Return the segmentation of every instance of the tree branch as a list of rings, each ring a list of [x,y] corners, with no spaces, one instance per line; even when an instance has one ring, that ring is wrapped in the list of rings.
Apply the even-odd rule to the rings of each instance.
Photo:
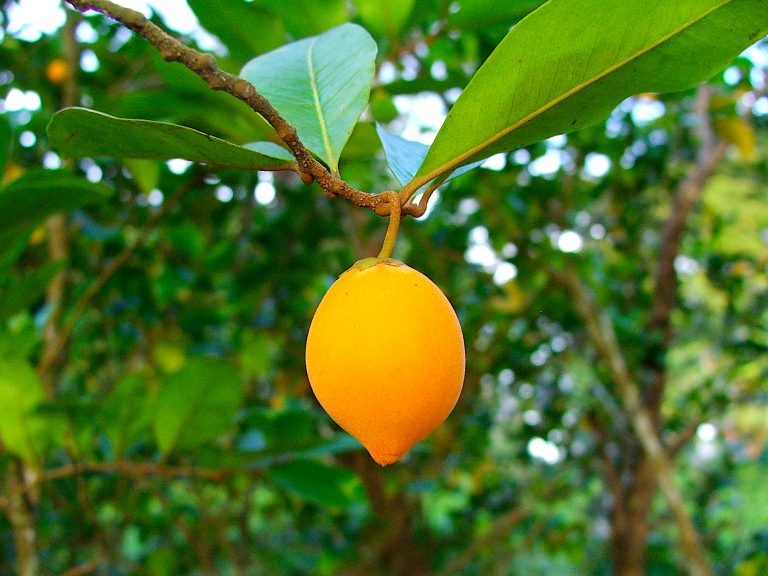
[[[699,418],[690,422],[672,438],[667,443],[667,452],[672,457],[676,456],[695,435],[699,426],[706,420],[703,418]]]
[[[358,206],[365,207],[383,216],[389,215],[389,203],[378,194],[359,191],[332,174],[317,160],[301,142],[295,129],[252,84],[241,78],[220,69],[213,55],[201,53],[185,45],[148,20],[143,14],[116,4],[108,0],[65,0],[75,9],[82,12],[94,10],[122,24],[144,38],[155,47],[166,61],[181,63],[205,81],[210,88],[228,93],[247,104],[252,110],[264,117],[297,159],[301,179],[308,184],[315,180],[329,197],[341,196]],[[403,207],[403,214],[410,214],[416,207],[409,204]]]
[[[20,464],[12,461],[8,466],[7,481],[7,514],[12,530],[16,555],[17,571],[19,576],[37,576],[39,565],[36,547],[36,533],[33,512],[25,496],[26,489],[28,485],[23,478],[23,470]]]
[[[64,572],[61,576],[83,576],[87,574],[95,573],[98,567],[98,562],[92,561],[85,564],[71,568]]]
[[[710,86],[703,85],[698,90],[695,108],[695,113],[698,119],[698,135],[701,142],[694,168],[680,184],[674,193],[672,201],[671,212],[662,232],[660,253],[654,276],[654,292],[650,325],[651,329],[660,331],[665,341],[669,338],[671,312],[676,302],[678,286],[674,266],[675,259],[679,254],[684,231],[689,217],[702,192],[704,186],[724,156],[725,144],[716,142],[709,119]]]
[[[140,232],[131,243],[108,264],[75,303],[73,310],[62,327],[55,341],[45,348],[38,365],[38,374],[42,379],[46,380],[52,368],[70,341],[76,322],[86,310],[91,301],[111,278],[129,259],[133,254],[148,238],[151,232],[158,223],[176,204],[185,194],[200,184],[203,180],[202,175],[186,181],[163,203],[161,207],[148,218]]]
[[[629,371],[618,343],[612,323],[605,313],[597,306],[588,290],[573,271],[564,272],[551,271],[553,278],[569,292],[574,308],[584,323],[590,341],[607,368],[614,384],[629,414],[632,426],[655,473],[656,479],[677,524],[688,570],[692,576],[713,576],[700,536],[687,513],[682,495],[675,484],[671,465],[651,415],[642,403],[638,387]]]
[[[40,476],[40,482],[53,480],[76,476],[89,472],[96,473],[119,473],[131,477],[142,478],[150,475],[171,476],[182,476],[198,478],[215,481],[220,481],[240,473],[261,474],[262,470],[234,469],[218,469],[202,468],[191,466],[174,466],[163,463],[147,462],[134,462],[126,460],[120,460],[112,462],[80,462],[44,471]]]
[[[665,224],[661,235],[659,256],[654,275],[654,285],[649,324],[649,333],[657,335],[656,345],[650,348],[646,363],[651,373],[644,391],[644,403],[654,417],[654,421],[658,426],[658,416],[666,378],[663,352],[672,338],[671,315],[678,297],[678,283],[674,263],[680,252],[683,236],[690,216],[701,195],[705,185],[724,156],[726,147],[724,143],[717,142],[709,119],[709,108],[711,87],[703,85],[698,89],[694,110],[698,120],[697,131],[700,143],[695,164],[691,171],[678,186],[673,195],[669,217]]]
[[[508,537],[513,528],[532,514],[531,510],[527,507],[519,507],[513,509],[498,517],[487,533],[478,538],[459,555],[450,562],[438,572],[437,576],[452,576],[462,570],[474,560],[480,552],[503,539]]]

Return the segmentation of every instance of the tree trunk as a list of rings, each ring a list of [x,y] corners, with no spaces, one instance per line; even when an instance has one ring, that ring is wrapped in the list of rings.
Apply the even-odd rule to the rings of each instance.
[[[11,462],[7,475],[8,505],[8,517],[12,530],[16,554],[17,576],[37,576],[39,564],[36,547],[36,530],[34,522],[34,513],[25,496],[23,473],[21,466]]]
[[[611,543],[611,552],[614,576],[644,576],[646,572],[647,550],[647,541],[650,528],[648,519],[655,489],[655,485],[652,469],[647,463],[644,457],[640,457],[630,483],[614,505],[611,517],[612,528]]]
[[[418,541],[413,526],[413,516],[401,492],[390,492],[385,485],[384,470],[373,461],[367,453],[361,451],[351,455],[349,464],[360,476],[365,486],[373,513],[376,519],[364,536],[362,564],[350,573],[371,576],[384,568],[383,573],[389,576],[427,576],[432,573],[427,547]]]

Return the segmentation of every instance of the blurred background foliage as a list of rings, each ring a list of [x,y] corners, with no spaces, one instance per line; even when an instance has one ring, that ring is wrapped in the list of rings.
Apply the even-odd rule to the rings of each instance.
[[[176,122],[243,144],[260,138],[264,126],[243,103],[209,89],[183,66],[165,63],[145,41],[97,14],[80,15],[51,1],[4,1],[0,53],[0,241],[0,575],[21,573],[30,553],[40,574],[162,574],[619,575],[615,485],[630,486],[638,457],[626,410],[597,356],[571,296],[550,274],[554,267],[576,275],[611,321],[626,359],[639,381],[661,361],[666,372],[660,431],[674,458],[676,478],[717,574],[756,576],[768,573],[768,388],[768,46],[755,45],[709,83],[706,115],[727,151],[700,193],[673,264],[680,290],[671,318],[673,336],[660,360],[648,325],[655,267],[674,191],[693,169],[700,148],[697,92],[630,97],[599,125],[490,159],[483,167],[456,179],[434,198],[427,217],[404,220],[395,256],[429,276],[446,292],[461,319],[469,357],[464,392],[451,418],[396,465],[382,470],[322,412],[310,391],[303,360],[306,331],[315,307],[334,278],[359,258],[377,253],[386,221],[282,173],[215,170],[185,162],[94,158],[64,163],[50,146],[44,130],[52,114],[69,102],[115,115]],[[234,73],[253,56],[350,20],[364,26],[378,42],[377,77],[370,104],[341,158],[341,176],[359,189],[379,191],[395,186],[374,130],[374,120],[407,137],[428,139],[475,71],[514,23],[542,2],[533,1],[345,0],[299,2],[182,0],[143,7],[156,23],[217,56],[221,67]],[[647,524],[645,574],[684,575],[676,528],[662,499],[657,496],[641,519]],[[46,375],[37,376],[51,341],[45,330],[61,331],[70,320],[71,338]],[[50,204],[21,209],[26,185],[59,191]],[[45,217],[66,209],[65,239],[54,238]],[[30,552],[18,539],[26,521],[35,531]],[[65,277],[63,295],[52,294],[51,282]],[[68,204],[70,188],[89,200]]]

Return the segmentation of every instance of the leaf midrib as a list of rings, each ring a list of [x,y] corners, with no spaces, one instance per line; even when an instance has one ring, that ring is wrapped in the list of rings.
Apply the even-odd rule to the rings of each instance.
[[[549,110],[556,105],[566,100],[576,93],[604,78],[616,70],[641,57],[697,23],[718,10],[730,3],[734,0],[726,0],[712,8],[697,18],[690,20],[646,48],[617,63],[585,82],[580,83],[572,89],[522,118],[517,122],[471,148],[466,152],[439,166],[427,174],[408,184],[406,188],[414,191],[446,171],[461,164],[463,160],[471,157],[476,153],[492,144],[526,123]]]
[[[323,145],[327,162],[334,164],[330,166],[334,174],[337,170],[334,160],[334,157],[325,119],[323,114],[317,82],[313,59],[313,48],[318,38],[314,38],[310,43],[307,52],[307,64],[309,75],[314,107],[318,118],[323,141]]]

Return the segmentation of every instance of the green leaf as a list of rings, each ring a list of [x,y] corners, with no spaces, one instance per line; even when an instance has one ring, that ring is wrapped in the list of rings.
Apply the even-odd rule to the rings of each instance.
[[[307,500],[321,505],[343,507],[363,499],[364,495],[362,484],[358,476],[346,469],[324,465],[312,460],[297,460],[286,464],[270,468],[267,473],[273,480],[284,488]]]
[[[242,69],[241,76],[252,83],[296,129],[303,143],[336,173],[341,152],[362,112],[367,104],[374,72],[376,44],[364,29],[354,24],[345,24],[320,35],[289,44],[252,60]]]
[[[31,366],[22,358],[0,358],[0,421],[0,440],[7,451],[16,455],[28,462],[39,462],[50,441],[50,422],[38,411],[45,398],[42,384]]]
[[[275,158],[284,160],[287,162],[294,162],[294,157],[288,150],[272,142],[252,142],[242,145],[248,149]]]
[[[639,92],[669,92],[689,88],[710,77],[747,47],[761,38],[768,30],[768,11],[763,0],[683,0],[675,2],[605,2],[601,0],[550,0],[514,27],[478,71],[448,115],[415,179],[408,187],[415,189],[443,173],[498,152],[516,148],[598,122],[623,98]]]
[[[48,134],[54,146],[65,157],[77,157],[152,158],[166,160],[177,158],[219,166],[258,170],[292,170],[296,163],[287,160],[284,154],[280,157],[270,156],[190,128],[170,123],[119,118],[95,111],[81,108],[68,108],[54,114],[48,127]]]
[[[344,0],[293,0],[289,2],[276,2],[272,0],[258,0],[261,6],[269,9],[280,16],[290,35],[294,38],[302,38],[323,33],[333,27],[341,25],[348,20],[348,14]]]
[[[459,28],[463,30],[478,28],[486,28],[495,24],[503,24],[507,25],[520,19],[543,4],[545,0],[462,0],[459,5],[459,11],[449,14],[448,23],[451,29]]]
[[[146,195],[158,186],[160,175],[160,164],[157,160],[151,159],[144,159],[133,158],[124,160],[124,166],[129,170],[134,181],[139,191]]]
[[[5,173],[7,162],[11,152],[13,133],[12,128],[6,115],[0,115],[0,180]]]
[[[242,63],[256,55],[278,47],[285,41],[286,33],[283,23],[279,17],[269,10],[261,7],[254,2],[246,2],[242,0],[226,0],[215,2],[208,0],[188,0],[189,5],[195,13],[205,29],[214,34],[227,46],[230,56]]]
[[[159,448],[165,455],[175,448],[186,449],[196,447],[217,437],[229,428],[240,405],[243,393],[243,385],[235,369],[223,360],[203,357],[189,360],[182,369],[168,377],[159,390],[155,406],[154,429]]]
[[[342,165],[346,161],[358,159],[364,159],[369,160],[383,149],[374,124],[370,122],[359,122],[355,127],[346,146],[345,147],[341,159]]]
[[[358,0],[354,2],[359,15],[366,27],[378,34],[393,39],[398,39],[400,31],[410,15],[414,4],[414,0]]]
[[[8,270],[21,256],[28,246],[29,238],[27,234],[18,236],[14,233],[0,233],[0,275],[6,274]]]
[[[20,315],[10,321],[5,323],[4,330],[0,330],[0,358],[11,359],[9,358],[24,359],[28,358],[34,349],[39,346],[42,339],[42,335],[34,324],[34,320],[29,316],[22,316]]]
[[[56,261],[47,263],[31,271],[20,278],[15,278],[6,289],[0,291],[0,323],[15,313],[28,307],[44,294],[49,283],[64,267],[65,261]]]
[[[104,102],[104,106],[111,106],[108,111],[115,116],[176,123],[235,142],[254,141],[270,141],[280,144],[280,138],[263,117],[256,113],[245,103],[222,91],[214,91],[192,71],[183,66],[170,66],[156,50],[149,54],[149,67],[159,83],[157,87],[139,90],[132,90],[119,94],[113,104]],[[248,58],[255,54],[249,53]]]
[[[404,185],[413,179],[429,150],[429,146],[415,141],[411,141],[390,133],[377,124],[377,131],[383,145],[388,165],[399,182]],[[472,164],[459,168],[447,178],[446,182],[482,164],[483,159]]]
[[[29,171],[16,180],[7,185],[0,193],[0,231],[3,236],[12,230],[16,231],[41,221],[52,214],[62,211],[68,211],[105,200],[111,194],[111,190],[104,185],[90,182],[84,178],[71,175],[64,171],[55,171],[39,169]]]
[[[115,457],[121,457],[130,445],[138,440],[145,431],[149,430],[152,421],[151,398],[145,376],[137,373],[125,376],[112,391],[104,402],[101,412],[105,425],[105,431],[112,445]]]
[[[263,333],[256,331],[247,329],[242,332],[240,347],[240,363],[242,372],[247,378],[260,377],[264,376],[268,371],[272,363],[276,347],[274,339],[268,337]]]

